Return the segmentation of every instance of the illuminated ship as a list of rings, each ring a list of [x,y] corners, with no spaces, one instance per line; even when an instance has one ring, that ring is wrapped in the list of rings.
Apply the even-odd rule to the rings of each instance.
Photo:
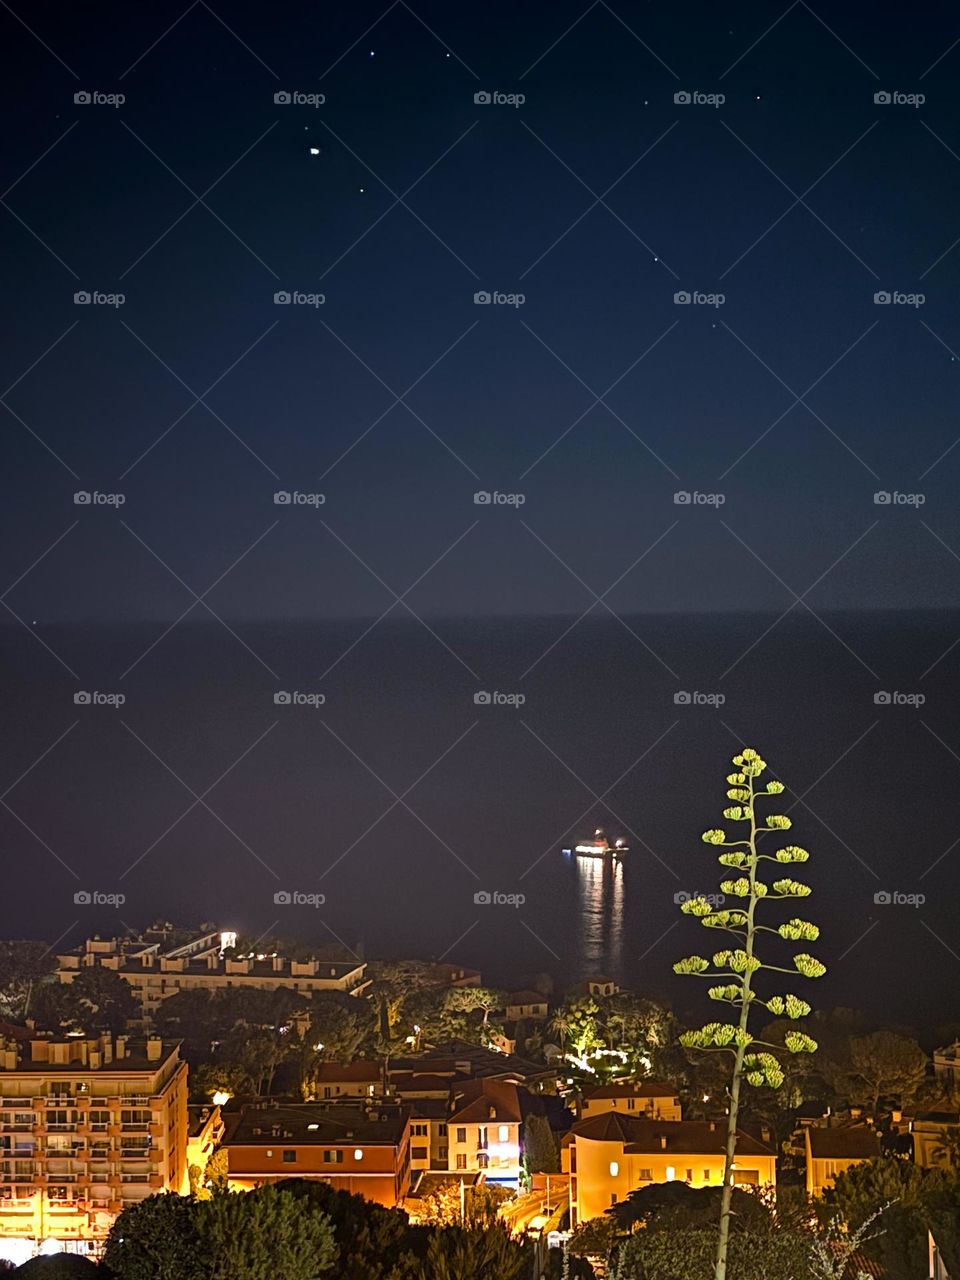
[[[607,856],[618,857],[627,852],[628,848],[622,838],[616,839],[612,844],[607,838],[602,828],[598,827],[595,831],[593,839],[576,845],[572,851],[578,855],[590,857],[603,857]],[[570,849],[563,852],[569,853]]]

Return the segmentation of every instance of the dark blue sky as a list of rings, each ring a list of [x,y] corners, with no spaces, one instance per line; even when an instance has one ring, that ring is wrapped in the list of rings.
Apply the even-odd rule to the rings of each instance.
[[[8,491],[1,515],[3,591],[74,522],[80,522],[6,600],[31,621],[172,619],[191,599],[160,560],[200,594],[243,556],[209,597],[219,614],[252,618],[377,614],[400,593],[442,557],[409,597],[426,614],[579,612],[643,556],[608,597],[619,611],[782,608],[841,559],[810,597],[822,608],[935,607],[960,604],[958,481],[957,414],[960,159],[955,10],[930,4],[920,24],[892,6],[848,5],[841,14],[759,4],[458,6],[233,4],[228,12],[195,6],[45,5],[1,20],[12,63],[4,84],[4,313],[2,450]],[[124,509],[74,506],[76,489],[124,494]],[[324,507],[276,508],[276,489],[325,494]],[[924,507],[875,507],[875,490],[923,493]],[[475,490],[524,494],[523,509],[474,505]],[[675,490],[724,494],[723,508],[674,505]],[[125,294],[123,307],[73,305],[76,290]],[[276,290],[325,294],[323,307],[273,305]],[[525,294],[522,307],[473,305],[477,290]],[[325,94],[324,106],[274,105],[276,91]],[[925,294],[923,306],[873,304],[878,290]],[[674,304],[678,290],[725,294],[723,306]],[[122,106],[73,104],[75,91],[127,96]],[[877,91],[926,95],[922,106],[874,104]],[[481,90],[526,95],[522,106],[473,103]],[[725,95],[721,106],[674,103],[679,91]]]
[[[143,923],[157,913],[364,943],[369,953],[445,955],[512,984],[545,967],[572,981],[598,965],[647,990],[665,989],[672,959],[697,945],[673,898],[717,882],[698,832],[717,823],[728,756],[747,743],[762,750],[789,789],[831,971],[818,1003],[861,1003],[877,1016],[944,1021],[943,992],[956,990],[956,708],[960,690],[960,314],[959,11],[950,5],[759,3],[305,4],[0,4],[3,122],[0,389],[0,851],[5,869],[3,933],[66,938]],[[558,854],[600,820],[632,841],[622,901]],[[327,893],[326,910],[276,917],[277,887]],[[474,906],[478,887],[528,894],[523,918]],[[78,888],[127,895],[122,912],[96,913],[73,901]],[[474,702],[477,691],[523,692],[523,709]],[[323,710],[274,702],[279,690],[325,695]],[[925,894],[923,909],[876,901],[876,893]],[[74,702],[80,691],[127,698],[122,708]],[[522,305],[474,303],[476,293],[523,294]],[[275,304],[274,294],[324,295],[323,305]],[[274,101],[275,94],[326,95],[322,106]],[[475,101],[475,94],[524,95],[523,104]],[[325,498],[276,504],[276,492]]]

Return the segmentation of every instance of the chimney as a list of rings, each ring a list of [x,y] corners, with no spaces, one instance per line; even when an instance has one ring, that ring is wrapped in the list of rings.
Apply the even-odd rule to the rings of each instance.
[[[716,1123],[713,1119],[709,1123],[709,1129],[711,1133],[716,1131]]]
[[[662,1151],[667,1149],[667,1135],[660,1135],[660,1142]]]
[[[761,1126],[761,1139],[764,1144],[769,1145],[771,1141],[771,1129],[767,1126]]]
[[[159,1061],[162,1056],[162,1038],[153,1036],[146,1039],[146,1052],[147,1060],[151,1062]]]
[[[115,1056],[117,1061],[124,1059],[126,1055],[127,1036],[123,1035],[118,1035],[115,1039]]]

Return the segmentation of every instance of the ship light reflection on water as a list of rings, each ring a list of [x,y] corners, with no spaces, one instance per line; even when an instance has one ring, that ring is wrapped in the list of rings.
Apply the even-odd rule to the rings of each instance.
[[[583,978],[592,977],[609,971],[614,978],[621,976],[624,916],[625,873],[623,863],[617,859],[577,858],[575,865],[576,872],[579,922],[577,933],[579,944],[578,967]]]

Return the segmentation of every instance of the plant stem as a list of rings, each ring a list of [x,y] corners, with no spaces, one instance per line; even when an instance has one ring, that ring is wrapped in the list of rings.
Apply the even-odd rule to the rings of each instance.
[[[726,1280],[729,1233],[732,1198],[732,1175],[736,1149],[740,1092],[746,1046],[741,1033],[741,1042],[737,1047],[731,1084],[717,1252],[714,1276],[716,1280]],[[754,780],[751,775],[748,779],[750,815],[750,860],[749,864],[750,898],[747,914],[745,949],[748,959],[752,959],[756,930],[754,917],[757,900],[755,890],[758,865],[757,828],[754,807]],[[747,1031],[751,999],[752,971],[748,965],[742,981],[742,1000],[739,1029],[743,1033]]]

